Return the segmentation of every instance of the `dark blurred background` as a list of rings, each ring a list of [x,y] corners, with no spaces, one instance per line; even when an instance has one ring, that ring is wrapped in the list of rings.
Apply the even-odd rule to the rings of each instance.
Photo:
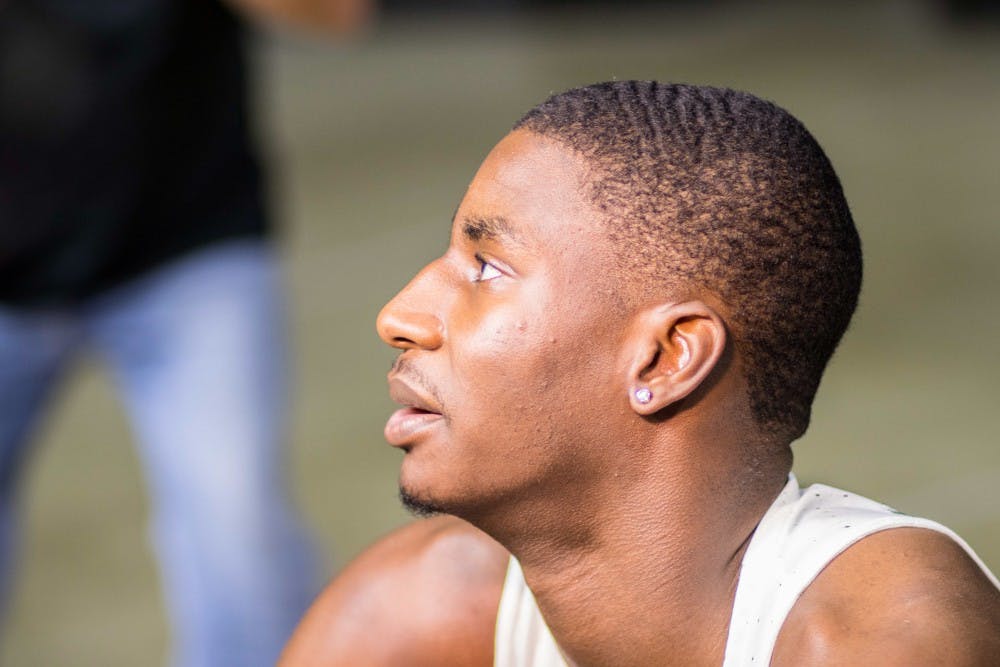
[[[804,121],[824,146],[841,177],[865,246],[866,274],[860,310],[821,387],[811,430],[796,446],[799,480],[828,482],[948,523],[966,538],[994,570],[1000,570],[1000,450],[997,446],[997,399],[1000,395],[1000,304],[1000,180],[995,157],[1000,154],[1000,39],[996,3],[885,0],[864,3],[612,2],[428,2],[385,0],[378,23],[364,38],[336,45],[296,33],[260,33],[255,48],[260,135],[269,156],[292,304],[296,363],[293,424],[294,475],[299,499],[324,543],[330,573],[378,536],[408,519],[395,500],[398,455],[381,440],[382,425],[392,408],[383,381],[392,353],[376,339],[373,323],[380,306],[447,243],[450,216],[482,157],[523,112],[552,92],[598,80],[644,78],[731,86],[774,100]],[[86,365],[77,371],[43,432],[44,443],[32,466],[23,568],[0,655],[2,665],[142,665],[159,663],[168,641],[154,568],[145,537],[146,500],[124,417],[104,372]]]

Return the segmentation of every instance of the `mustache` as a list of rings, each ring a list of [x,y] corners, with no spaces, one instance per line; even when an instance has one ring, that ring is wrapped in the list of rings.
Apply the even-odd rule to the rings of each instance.
[[[446,412],[446,407],[436,387],[426,374],[410,359],[401,354],[393,360],[390,369],[390,374],[394,374],[402,379],[404,379],[424,392],[437,403],[443,413]]]

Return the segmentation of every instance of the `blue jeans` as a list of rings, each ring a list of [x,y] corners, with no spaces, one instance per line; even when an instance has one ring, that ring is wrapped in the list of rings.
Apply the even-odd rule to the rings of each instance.
[[[132,421],[153,500],[153,537],[174,632],[174,664],[185,667],[224,667],[271,665],[317,588],[317,565],[311,545],[288,499],[283,444],[286,394],[285,323],[276,264],[270,250],[259,241],[233,241],[202,249],[73,309],[23,311],[0,305],[0,603],[9,578],[16,540],[17,475],[35,422],[50,391],[74,355],[86,347],[95,351],[110,365]]]

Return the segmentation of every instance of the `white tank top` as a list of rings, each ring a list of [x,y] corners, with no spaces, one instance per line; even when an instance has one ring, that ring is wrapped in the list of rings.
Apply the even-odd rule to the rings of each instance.
[[[943,533],[961,545],[998,589],[1000,583],[966,542],[949,529],[933,521],[901,514],[886,506],[857,495],[819,484],[801,490],[794,475],[789,475],[789,481],[761,520],[744,555],[730,625],[723,667],[740,667],[769,664],[776,639],[786,617],[799,596],[827,564],[855,542],[873,533],[892,528],[919,527]],[[566,663],[539,610],[516,559],[511,557],[499,606],[495,638],[495,667],[566,667]]]

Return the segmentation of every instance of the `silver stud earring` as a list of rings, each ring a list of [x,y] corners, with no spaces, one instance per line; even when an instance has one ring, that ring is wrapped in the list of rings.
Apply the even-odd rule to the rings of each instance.
[[[637,401],[641,404],[646,404],[650,402],[652,398],[652,393],[650,389],[645,387],[635,390],[634,394]]]

